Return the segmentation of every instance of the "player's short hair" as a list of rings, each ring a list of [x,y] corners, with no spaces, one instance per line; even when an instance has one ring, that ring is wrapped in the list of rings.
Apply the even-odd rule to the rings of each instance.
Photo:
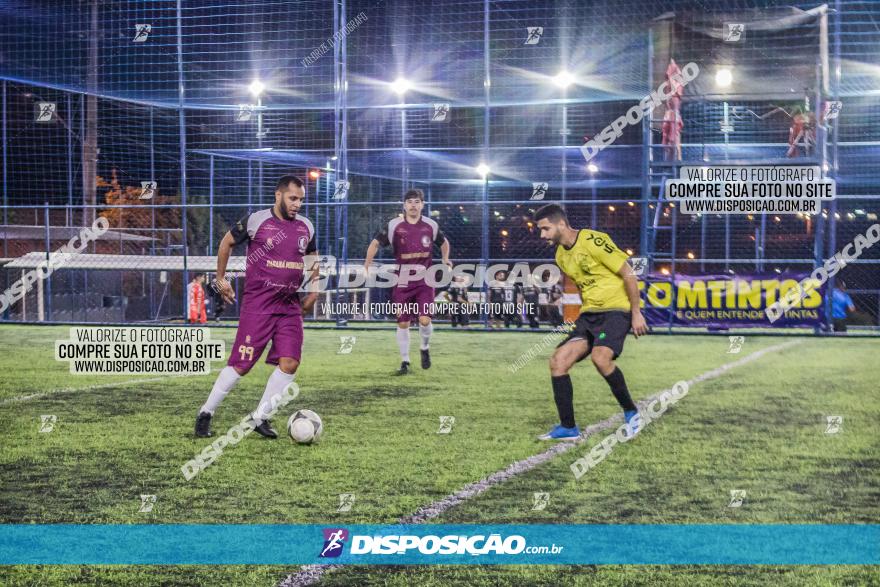
[[[424,202],[425,201],[423,190],[414,188],[409,190],[404,194],[403,199],[405,201],[409,199],[418,199]]]
[[[283,175],[279,180],[276,187],[276,191],[284,191],[292,183],[301,188],[304,187],[304,183],[299,177],[292,175]]]
[[[535,223],[545,218],[554,223],[558,222],[562,220],[568,221],[566,212],[564,208],[557,204],[547,204],[536,210],[533,216]]]

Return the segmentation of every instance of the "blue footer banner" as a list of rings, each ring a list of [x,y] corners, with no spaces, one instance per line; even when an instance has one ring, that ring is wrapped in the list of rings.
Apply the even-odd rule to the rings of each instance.
[[[880,525],[375,525],[168,525],[0,525],[0,564],[107,564],[118,565],[247,564],[251,565],[332,564],[775,564],[880,564]]]

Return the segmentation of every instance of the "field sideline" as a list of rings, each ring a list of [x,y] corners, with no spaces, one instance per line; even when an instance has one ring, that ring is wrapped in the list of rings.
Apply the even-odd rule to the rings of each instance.
[[[68,338],[68,327],[0,326],[0,440],[0,468],[0,517],[3,523],[131,523],[340,524],[392,522],[549,446],[534,439],[556,421],[546,362],[551,346],[513,375],[507,367],[543,338],[512,332],[490,334],[438,331],[432,340],[434,367],[399,379],[390,375],[399,362],[392,332],[307,330],[304,360],[297,379],[302,394],[275,419],[279,429],[295,408],[308,407],[322,415],[326,436],[318,446],[305,447],[248,437],[190,482],[184,479],[179,467],[208,444],[191,436],[193,420],[213,381],[213,375],[182,377],[69,375],[66,364],[54,361],[54,340]],[[880,406],[880,339],[827,339],[748,336],[740,354],[729,354],[727,337],[651,336],[629,341],[619,363],[637,400],[760,350],[796,339],[800,344],[768,354],[691,388],[690,393],[635,441],[622,446],[578,481],[568,467],[605,434],[452,508],[431,522],[456,523],[690,524],[695,523],[880,523],[880,461],[877,428]],[[565,584],[797,585],[880,584],[878,567],[785,567],[659,566],[507,567],[349,567],[326,574],[320,584],[429,585],[552,585]],[[277,585],[298,567],[0,567],[0,583],[7,585]],[[581,425],[599,422],[618,412],[615,400],[588,361],[573,372],[576,414]],[[256,406],[270,369],[261,363],[228,397],[216,415],[214,429],[221,433]],[[352,354],[338,354],[340,334],[357,337]],[[840,434],[825,434],[828,415],[844,416]],[[437,434],[440,415],[456,417],[452,434]],[[337,512],[340,493],[356,494],[351,512]],[[152,513],[138,513],[142,493],[157,496]],[[39,433],[41,414],[58,416],[52,433]],[[532,511],[534,492],[551,494],[545,510]],[[727,507],[734,488],[747,491],[742,508]],[[235,330],[215,329],[212,336],[231,342]]]

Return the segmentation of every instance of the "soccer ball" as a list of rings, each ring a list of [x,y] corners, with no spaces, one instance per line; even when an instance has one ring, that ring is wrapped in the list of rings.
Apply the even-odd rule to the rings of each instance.
[[[317,413],[307,409],[303,409],[295,412],[290,417],[287,424],[287,430],[290,437],[294,442],[301,444],[310,444],[318,441],[323,431],[323,424]]]

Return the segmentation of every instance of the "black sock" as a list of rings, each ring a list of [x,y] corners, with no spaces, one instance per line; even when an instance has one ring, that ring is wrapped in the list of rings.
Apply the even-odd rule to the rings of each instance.
[[[621,407],[625,411],[638,410],[630,395],[625,380],[624,376],[621,370],[615,366],[614,372],[604,377],[610,387],[613,394]]]
[[[573,388],[570,376],[566,374],[561,376],[555,376],[551,377],[554,397],[560,419],[560,423],[563,427],[570,428],[575,426],[573,403]]]

